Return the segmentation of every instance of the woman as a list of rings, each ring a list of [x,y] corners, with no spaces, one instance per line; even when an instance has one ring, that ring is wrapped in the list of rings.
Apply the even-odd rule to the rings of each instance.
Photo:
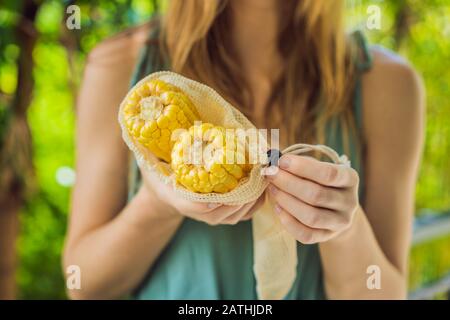
[[[132,72],[136,69],[133,83],[150,72],[168,68],[210,85],[246,114],[258,127],[279,128],[282,147],[297,142],[324,143],[349,156],[356,170],[300,156],[283,156],[280,163],[281,170],[274,176],[268,176],[270,183],[268,190],[276,212],[285,227],[298,241],[299,264],[297,278],[286,299],[402,299],[406,297],[407,263],[414,204],[414,192],[422,142],[424,97],[421,80],[405,61],[391,53],[378,48],[367,49],[361,36],[345,35],[342,24],[343,1],[311,0],[286,1],[266,0],[191,1],[172,0],[161,25],[156,21],[134,29],[101,43],[89,56],[78,106],[77,182],[73,194],[70,223],[64,258],[64,266],[77,265],[81,268],[81,290],[70,290],[71,298],[116,298],[129,294],[145,299],[256,299],[252,262],[251,218],[258,205],[230,206],[194,203],[178,198],[169,187],[161,184],[153,176],[144,174],[136,191],[127,183],[130,155],[122,140],[117,120],[118,105],[128,90]],[[369,276],[381,276],[381,287],[372,288]],[[127,203],[128,188],[132,195]]]

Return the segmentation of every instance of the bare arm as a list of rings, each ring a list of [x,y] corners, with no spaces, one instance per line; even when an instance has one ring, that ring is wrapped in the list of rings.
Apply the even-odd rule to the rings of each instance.
[[[353,226],[340,237],[320,245],[325,272],[326,288],[329,298],[346,299],[403,299],[407,297],[407,278],[409,246],[411,238],[415,187],[423,140],[424,96],[421,80],[411,68],[397,58],[381,52],[375,52],[375,68],[364,78],[364,113],[365,133],[367,141],[366,186],[366,199],[364,209],[359,208],[355,216]],[[366,282],[369,275],[365,272],[371,264],[380,267],[381,283],[381,290],[368,290]]]
[[[305,157],[286,155],[280,159],[281,168],[276,175],[268,177],[272,183],[269,188],[282,224],[299,241],[307,244],[318,243],[323,263],[326,293],[329,299],[406,299],[407,264],[414,204],[414,193],[423,137],[423,92],[420,80],[410,67],[384,54],[379,53],[373,70],[364,79],[364,119],[367,142],[366,183],[366,202],[363,210],[359,204],[357,192],[359,180],[355,170]],[[368,275],[366,271],[370,265],[378,267],[381,274],[381,289],[369,290],[367,283]]]
[[[122,140],[117,118],[118,106],[128,90],[129,80],[136,61],[142,40],[135,34],[132,39],[117,41],[109,40],[95,50],[91,55],[87,65],[78,104],[77,157],[77,180],[72,196],[71,214],[64,256],[64,266],[77,265],[81,270],[81,290],[70,290],[68,293],[71,298],[84,299],[100,299],[117,298],[130,292],[141,282],[149,269],[170,240],[185,216],[211,224],[234,224],[251,216],[251,212],[257,207],[254,202],[243,206],[227,206],[188,202],[176,196],[170,186],[162,184],[154,175],[143,172],[143,185],[131,202],[126,205],[127,181],[129,152]],[[142,37],[146,37],[149,30],[144,30]]]
[[[128,292],[137,285],[176,229],[181,220],[181,216],[170,215],[167,207],[162,208],[159,201],[151,193],[141,190],[131,203],[125,207],[129,153],[122,140],[117,120],[118,105],[128,89],[128,85],[142,42],[143,31],[130,37],[124,36],[108,40],[93,51],[89,57],[78,102],[77,127],[77,181],[73,191],[70,222],[64,257],[64,265],[78,265],[81,269],[81,290],[73,290],[67,293],[73,298],[106,298],[117,297]]]
[[[132,202],[119,213],[116,217],[104,224],[92,230],[82,233],[77,237],[69,238],[65,256],[65,265],[77,264],[81,269],[81,290],[72,290],[68,292],[71,298],[82,299],[99,299],[117,298],[128,293],[140,283],[151,265],[171,238],[182,219],[182,215],[166,215],[168,208],[158,208],[157,203],[145,189],[141,189]]]

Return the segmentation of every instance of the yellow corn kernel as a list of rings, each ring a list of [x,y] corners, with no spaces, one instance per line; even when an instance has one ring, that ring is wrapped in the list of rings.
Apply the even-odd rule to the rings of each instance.
[[[173,147],[171,158],[172,159],[171,166],[179,183],[189,190],[198,193],[226,193],[236,188],[240,180],[248,176],[249,170],[252,168],[246,164],[242,164],[231,161],[224,156],[228,153],[236,154],[237,143],[236,142],[237,137],[228,144],[225,140],[225,128],[207,123],[202,123],[204,124],[192,126],[178,137]],[[201,161],[195,162],[197,159],[193,154],[200,154]],[[207,157],[204,152],[207,147],[211,154]],[[235,155],[232,160],[235,160]]]
[[[124,120],[125,125],[130,135],[139,143],[147,148],[160,159],[170,162],[171,158],[171,152],[174,142],[171,141],[172,133],[178,129],[188,129],[200,118],[195,107],[187,95],[177,87],[161,80],[155,79],[147,82],[134,89],[129,95],[123,110]]]

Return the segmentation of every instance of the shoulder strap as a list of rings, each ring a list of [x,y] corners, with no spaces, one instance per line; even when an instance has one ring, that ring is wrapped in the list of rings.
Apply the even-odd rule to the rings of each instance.
[[[373,65],[373,59],[368,42],[367,42],[366,38],[361,30],[357,30],[351,35],[356,43],[358,51],[355,62],[356,68],[356,79],[354,91],[353,109],[354,111],[355,122],[359,135],[357,143],[357,158],[359,168],[359,172],[361,181],[359,189],[359,193],[361,198],[361,202],[364,202],[364,197],[365,183],[364,185],[365,175],[364,168],[362,164],[364,156],[363,146],[364,142],[363,133],[363,95],[362,88],[363,90],[362,78],[363,74],[371,69]]]
[[[357,58],[356,63],[357,70],[361,73],[363,73],[371,69],[372,67],[373,62],[373,58],[370,52],[370,50],[368,42],[366,38],[361,30],[356,30],[352,35],[353,38],[357,45],[358,49],[358,54]]]
[[[161,56],[159,48],[159,42],[158,38],[159,32],[159,27],[155,26],[149,34],[149,37],[145,46],[141,49],[140,56],[132,77],[130,85],[130,88],[136,84],[142,78],[150,73],[161,70],[165,68],[165,64]]]
[[[363,121],[363,108],[362,85],[362,75],[371,69],[373,64],[373,60],[368,43],[362,31],[358,30],[351,34],[358,47],[358,52],[355,63],[357,70],[353,105],[354,103],[354,111],[357,128],[362,131]]]

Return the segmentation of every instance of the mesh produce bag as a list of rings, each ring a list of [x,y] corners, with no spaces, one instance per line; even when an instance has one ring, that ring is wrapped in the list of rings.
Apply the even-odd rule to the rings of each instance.
[[[253,129],[257,134],[258,148],[247,150],[251,152],[266,153],[268,146],[266,139],[244,115],[226,101],[212,88],[172,72],[164,71],[150,74],[135,85],[129,92],[121,104],[119,111],[119,121],[122,131],[122,136],[128,147],[132,150],[141,169],[156,173],[162,182],[171,184],[177,194],[188,201],[218,203],[228,205],[242,205],[253,201],[262,196],[268,184],[265,178],[261,174],[261,169],[267,166],[267,161],[261,161],[251,166],[251,170],[242,178],[234,189],[224,193],[202,193],[192,192],[178,183],[170,165],[152,152],[135,138],[129,131],[129,127],[126,123],[125,112],[130,100],[136,101],[136,91],[151,81],[157,79],[176,87],[187,96],[194,106],[201,121],[224,127],[228,129]],[[281,225],[266,196],[264,204],[254,215],[252,220],[254,248],[254,270],[257,286],[258,299],[283,299],[289,291],[296,277],[297,263],[297,242]],[[336,163],[350,164],[345,156],[340,157],[329,147],[298,144],[283,150],[283,154],[289,153],[298,154],[314,151],[318,151],[323,153]],[[265,157],[258,155],[257,160]]]

